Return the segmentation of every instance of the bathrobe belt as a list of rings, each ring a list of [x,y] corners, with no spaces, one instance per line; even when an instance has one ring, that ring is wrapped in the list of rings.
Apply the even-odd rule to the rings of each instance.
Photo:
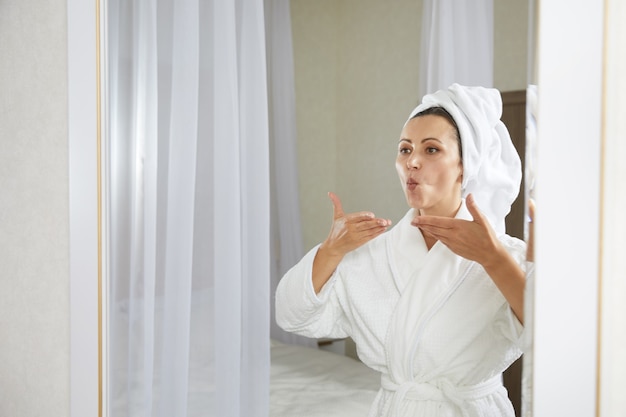
[[[419,401],[436,401],[451,402],[455,404],[462,410],[465,416],[465,409],[464,405],[467,400],[475,400],[491,394],[502,388],[502,380],[500,375],[495,376],[489,380],[473,385],[456,386],[444,379],[426,382],[411,381],[407,381],[400,384],[393,382],[388,375],[383,374],[381,377],[381,384],[382,388],[393,393],[391,406],[392,416],[399,416],[400,405],[404,399]]]

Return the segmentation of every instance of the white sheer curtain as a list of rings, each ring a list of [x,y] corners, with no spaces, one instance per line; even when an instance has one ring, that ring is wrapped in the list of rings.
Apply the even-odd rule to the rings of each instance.
[[[299,200],[296,137],[295,88],[290,8],[290,0],[265,0],[266,16],[270,124],[271,174],[271,226],[272,241],[271,286],[271,337],[287,343],[298,344],[316,347],[317,341],[283,331],[278,327],[274,319],[274,293],[280,279],[304,254],[303,247]]]
[[[268,117],[264,12],[262,0],[112,0],[108,2],[108,19],[110,114],[110,177],[109,202],[110,266],[109,327],[111,335],[109,377],[109,416],[266,416],[269,408],[269,252],[270,230]]]
[[[449,86],[453,83],[491,87],[493,82],[493,0],[424,0],[423,7],[420,70],[420,92],[421,96]]]

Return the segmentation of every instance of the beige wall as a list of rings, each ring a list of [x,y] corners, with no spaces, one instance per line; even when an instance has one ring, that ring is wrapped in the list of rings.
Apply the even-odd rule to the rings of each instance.
[[[529,16],[528,0],[495,0],[494,5],[494,86],[502,91],[525,90],[528,83],[528,36]]]
[[[300,199],[303,223],[304,245],[307,250],[325,238],[330,224],[332,207],[326,196],[327,191],[336,191],[341,198],[346,211],[369,210],[397,222],[407,209],[395,171],[394,163],[397,137],[408,113],[417,103],[422,2],[413,0],[398,0],[390,3],[373,0],[291,0],[292,25],[294,48],[300,180]],[[503,91],[524,89],[527,83],[527,31],[528,7],[526,1],[512,0],[494,1],[494,85]]]
[[[315,103],[315,105],[296,105],[296,114],[298,129],[298,138],[299,186],[301,190],[301,208],[302,218],[314,223],[303,222],[305,241],[316,241],[321,231],[323,213],[318,215],[317,210],[327,210],[326,192],[336,189],[336,151],[335,147],[337,108],[337,82],[336,57],[339,52],[339,47],[337,42],[339,27],[338,9],[336,0],[324,0],[310,1],[304,0],[292,2],[292,27],[294,39],[294,57],[296,93],[296,102],[301,103]]]
[[[69,323],[68,184],[66,49],[66,1],[5,0],[0,3],[0,191],[0,330],[0,416],[69,416]]]

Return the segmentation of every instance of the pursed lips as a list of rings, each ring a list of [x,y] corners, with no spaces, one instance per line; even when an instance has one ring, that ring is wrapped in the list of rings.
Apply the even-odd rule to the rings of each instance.
[[[412,191],[413,190],[416,188],[419,183],[415,180],[414,179],[409,177],[406,182],[407,189]]]

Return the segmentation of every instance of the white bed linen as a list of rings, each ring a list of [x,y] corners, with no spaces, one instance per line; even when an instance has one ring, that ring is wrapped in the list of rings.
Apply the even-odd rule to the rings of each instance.
[[[326,351],[302,346],[288,345],[272,340],[271,349],[270,417],[362,417],[366,416],[380,386],[380,374],[360,362],[349,357]]]

